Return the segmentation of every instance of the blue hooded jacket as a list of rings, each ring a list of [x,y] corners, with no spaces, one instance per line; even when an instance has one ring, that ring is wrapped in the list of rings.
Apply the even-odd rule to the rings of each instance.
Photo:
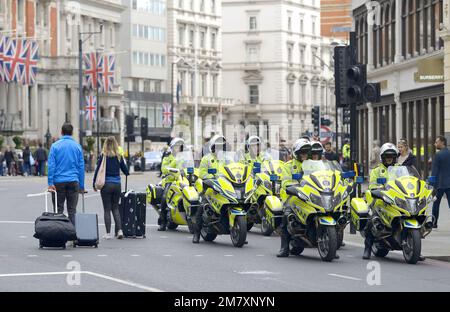
[[[83,154],[81,147],[71,136],[63,136],[51,146],[48,162],[48,186],[55,185],[56,183],[73,182],[78,182],[80,189],[84,189],[84,168],[85,170]]]

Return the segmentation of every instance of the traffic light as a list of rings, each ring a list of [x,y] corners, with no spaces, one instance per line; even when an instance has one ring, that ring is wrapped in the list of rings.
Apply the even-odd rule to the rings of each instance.
[[[335,71],[334,75],[335,79],[335,88],[336,104],[338,108],[344,107],[348,107],[349,103],[347,96],[347,81],[346,72],[349,65],[351,63],[350,46],[337,46],[334,50],[334,63]]]
[[[347,84],[347,95],[349,104],[362,104],[363,100],[363,90],[364,90],[367,78],[366,69],[366,65],[358,64],[353,64],[348,67],[346,72]]]
[[[329,119],[327,119],[323,117],[321,117],[321,127],[322,125],[325,126],[330,126],[331,124],[331,120]]]
[[[350,115],[351,113],[349,108],[344,108],[343,111],[343,124],[345,125],[350,124]]]
[[[134,133],[134,116],[130,115],[127,115],[126,118],[126,131],[127,137],[132,136]]]
[[[320,106],[314,106],[312,109],[312,122],[314,130],[314,134],[319,134],[320,128]]]
[[[143,117],[141,119],[141,134],[143,141],[148,135],[148,119]]]

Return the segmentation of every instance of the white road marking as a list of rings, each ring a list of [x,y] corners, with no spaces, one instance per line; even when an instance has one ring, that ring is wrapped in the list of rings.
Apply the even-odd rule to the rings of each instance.
[[[0,278],[5,277],[13,277],[36,276],[49,276],[54,275],[81,274],[85,274],[97,277],[118,283],[129,286],[137,288],[151,292],[162,292],[162,290],[156,288],[150,287],[140,284],[116,278],[106,275],[98,273],[87,271],[69,271],[67,272],[48,272],[26,273],[2,274],[0,274]]]
[[[0,255],[0,257],[8,257],[10,255]]]
[[[264,257],[266,255],[255,255],[258,257]]]
[[[235,255],[223,255],[226,257],[233,257]]]
[[[101,196],[101,194],[92,194],[90,195],[85,195],[85,199],[88,199],[89,198]]]
[[[195,257],[203,257],[203,255],[195,255]]]
[[[337,274],[335,274],[332,273],[327,275],[331,276],[350,280],[358,281],[362,281],[362,279],[349,276]]]
[[[166,257],[172,257],[172,255],[171,255],[170,255],[167,254],[162,256]]]
[[[169,237],[166,236],[160,236],[161,239],[165,239]]]
[[[27,255],[27,257],[39,257],[36,255]]]
[[[235,271],[235,273],[243,275],[269,275],[278,274],[278,273],[267,271],[262,270],[260,271]]]
[[[133,257],[139,257],[141,255],[133,254],[129,256]]]
[[[22,235],[18,237],[24,239],[28,237],[23,235]]]
[[[32,221],[0,221],[0,224],[33,224],[36,222]]]
[[[62,255],[62,257],[64,257],[69,258],[73,256],[71,255]]]
[[[107,255],[101,254],[96,256],[100,257],[107,257]]]

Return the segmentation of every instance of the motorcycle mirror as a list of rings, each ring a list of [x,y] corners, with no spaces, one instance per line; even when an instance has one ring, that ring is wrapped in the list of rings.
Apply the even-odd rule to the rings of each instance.
[[[188,167],[187,170],[187,174],[193,174],[194,172],[194,168],[192,167]]]
[[[253,169],[253,173],[256,174],[260,173],[261,172],[261,168],[259,167],[254,167]]]
[[[213,174],[214,176],[217,172],[218,171],[214,168],[209,168],[208,170],[208,174]]]
[[[387,180],[386,178],[377,178],[377,184],[386,184]]]
[[[364,182],[364,177],[362,176],[357,176],[356,179],[356,183],[359,184],[363,184]]]
[[[437,177],[435,176],[429,176],[427,180],[428,183],[431,184],[435,184],[437,181]]]
[[[296,174],[292,174],[292,179],[295,180],[300,180],[302,178],[302,174],[298,173]]]
[[[347,179],[355,177],[356,174],[355,171],[345,171],[347,172],[343,172],[342,177],[345,179]]]

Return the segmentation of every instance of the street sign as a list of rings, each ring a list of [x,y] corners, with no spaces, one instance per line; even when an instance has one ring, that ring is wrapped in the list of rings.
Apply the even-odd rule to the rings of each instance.
[[[135,136],[135,142],[138,143],[142,143],[142,136]]]
[[[332,131],[329,127],[321,125],[321,131],[320,135],[321,139],[321,143],[324,144],[330,141],[333,136],[334,136]]]
[[[86,132],[85,130],[86,136],[92,136],[92,131],[90,130],[86,130]]]

